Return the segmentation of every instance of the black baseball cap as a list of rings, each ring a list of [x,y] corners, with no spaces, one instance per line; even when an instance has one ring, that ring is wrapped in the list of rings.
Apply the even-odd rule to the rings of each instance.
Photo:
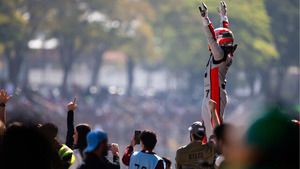
[[[201,136],[205,135],[206,130],[204,124],[204,122],[202,121],[197,121],[193,123],[188,129],[192,135],[193,134],[194,134],[198,136],[199,137],[203,137]]]

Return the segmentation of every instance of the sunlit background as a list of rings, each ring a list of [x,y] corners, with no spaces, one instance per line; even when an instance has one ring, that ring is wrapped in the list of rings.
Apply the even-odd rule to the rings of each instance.
[[[199,2],[194,0],[34,0],[0,0],[0,86],[14,96],[8,105],[8,121],[20,118],[53,122],[59,126],[61,142],[65,142],[66,130],[67,103],[77,97],[79,106],[75,114],[76,124],[84,122],[109,132],[110,142],[118,142],[121,146],[121,153],[129,141],[135,129],[151,129],[158,133],[159,138],[156,151],[159,155],[170,157],[173,162],[177,147],[189,143],[188,127],[194,120],[201,120],[201,105],[203,94],[203,73],[209,56],[206,39],[203,34],[201,19],[198,9]],[[299,112],[299,0],[227,0],[230,27],[235,36],[235,42],[239,45],[234,57],[234,62],[227,76],[227,91],[229,95],[229,102],[226,108],[225,120],[246,129],[251,119],[258,116],[266,105],[279,102],[290,109],[294,118],[299,118],[299,114],[293,112]],[[220,19],[216,10],[219,0],[206,0],[209,10],[209,15],[215,26],[219,26]]]

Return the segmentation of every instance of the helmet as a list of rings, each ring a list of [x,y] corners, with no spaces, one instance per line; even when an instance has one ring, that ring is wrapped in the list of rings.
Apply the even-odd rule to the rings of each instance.
[[[213,31],[215,31],[215,34],[217,39],[217,43],[221,46],[227,46],[229,44],[233,45],[234,39],[234,38],[233,34],[231,30],[227,28],[219,27],[221,28],[217,28]]]

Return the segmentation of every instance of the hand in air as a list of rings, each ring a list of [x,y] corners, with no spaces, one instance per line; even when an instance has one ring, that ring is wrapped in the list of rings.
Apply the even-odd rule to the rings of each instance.
[[[225,2],[226,1],[220,1],[220,4],[218,8],[217,9],[220,16],[226,16],[227,14],[227,6]]]
[[[119,148],[118,144],[114,143],[112,143],[111,146],[111,150],[113,154],[114,155],[118,155],[119,153]]]
[[[76,98],[74,98],[74,100],[72,102],[68,103],[67,107],[68,109],[68,111],[75,111],[77,109]]]
[[[202,3],[199,7],[199,9],[201,16],[205,18],[206,17],[208,17],[208,9],[205,3],[203,1]]]

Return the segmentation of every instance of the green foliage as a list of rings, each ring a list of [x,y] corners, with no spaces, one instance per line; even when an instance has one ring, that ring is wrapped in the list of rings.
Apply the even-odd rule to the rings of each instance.
[[[150,64],[155,63],[159,56],[155,48],[154,43],[155,36],[153,30],[153,25],[151,25],[156,16],[156,14],[151,5],[146,1],[117,0],[117,4],[119,4],[115,7],[111,16],[114,19],[120,21],[120,26],[117,31],[121,37],[117,39],[119,46],[117,48],[126,53],[128,57],[130,57],[136,62],[145,62]]]
[[[21,32],[26,29],[27,20],[21,15],[20,11],[16,10],[16,9],[19,4],[17,1],[11,1],[7,0],[5,1],[1,1],[0,4],[0,43],[1,43],[6,46],[12,46],[14,41],[20,41],[23,37],[24,39],[24,32]]]
[[[265,0],[266,9],[272,20],[270,20],[270,25],[272,28],[271,32],[274,36],[274,40],[280,56],[277,62],[278,66],[287,68],[291,65],[295,66],[299,66],[299,0],[274,1],[270,0]]]
[[[159,17],[155,24],[155,27],[159,44],[157,44],[163,53],[165,57],[165,63],[171,71],[176,73],[181,72],[198,72],[203,70],[203,66],[205,61],[201,58],[206,56],[204,55],[209,53],[205,51],[207,50],[207,45],[205,41],[201,41],[201,33],[200,18],[198,17],[197,8],[193,9],[193,5],[186,3],[187,1],[180,0],[173,3],[170,1],[163,1],[159,6],[157,10],[160,12]],[[199,53],[204,50],[203,54]]]
[[[164,49],[167,65],[169,65],[171,69],[175,69],[181,71],[202,71],[208,56],[206,38],[202,32],[202,26],[201,19],[197,7],[199,4],[193,1],[176,1],[176,5],[170,1],[164,1],[160,7],[159,11],[162,11],[157,30],[163,42],[162,48]],[[261,67],[263,66],[272,60],[278,58],[278,52],[274,45],[274,41],[270,29],[270,19],[266,12],[263,1],[244,1],[240,0],[239,2],[228,1],[229,18],[232,30],[234,31],[236,41],[239,45],[236,55],[237,57],[234,65],[241,69],[246,68],[249,64],[253,67]],[[217,28],[219,25],[219,17],[216,8],[219,2],[217,1],[206,1],[209,9],[209,17]]]
[[[265,6],[263,1],[242,1],[239,3],[229,3],[230,7],[230,11],[229,15],[231,19],[232,27],[236,37],[237,43],[240,44],[237,54],[238,56],[238,64],[239,68],[246,68],[250,65],[252,67],[263,67],[278,57],[278,52],[274,44],[274,40],[272,34],[271,35],[270,19],[266,12]]]
[[[206,39],[204,35],[200,15],[198,9],[199,2],[183,0],[134,0],[92,0],[86,1],[64,0],[39,1],[34,0],[0,0],[0,48],[2,52],[8,47],[13,48],[17,43],[26,46],[28,41],[41,34],[48,38],[54,37],[59,39],[60,49],[65,50],[64,54],[76,57],[81,55],[86,56],[92,53],[96,53],[100,48],[121,50],[133,59],[136,63],[145,65],[146,67],[158,65],[164,66],[174,74],[201,74],[209,56]],[[267,64],[277,61],[283,61],[288,65],[294,64],[293,58],[300,41],[296,40],[299,35],[299,22],[299,2],[292,0],[274,2],[270,0],[259,1],[251,0],[247,1],[239,0],[234,1],[228,0],[228,14],[231,28],[235,36],[235,42],[239,45],[235,55],[234,70],[241,70],[253,69],[255,72],[265,68]],[[220,23],[216,8],[219,4],[219,1],[204,0],[209,9],[209,17],[217,28]],[[94,14],[103,19],[92,21],[88,19]],[[66,65],[71,64],[69,59],[63,58]],[[282,24],[288,24],[288,30],[282,26]]]

